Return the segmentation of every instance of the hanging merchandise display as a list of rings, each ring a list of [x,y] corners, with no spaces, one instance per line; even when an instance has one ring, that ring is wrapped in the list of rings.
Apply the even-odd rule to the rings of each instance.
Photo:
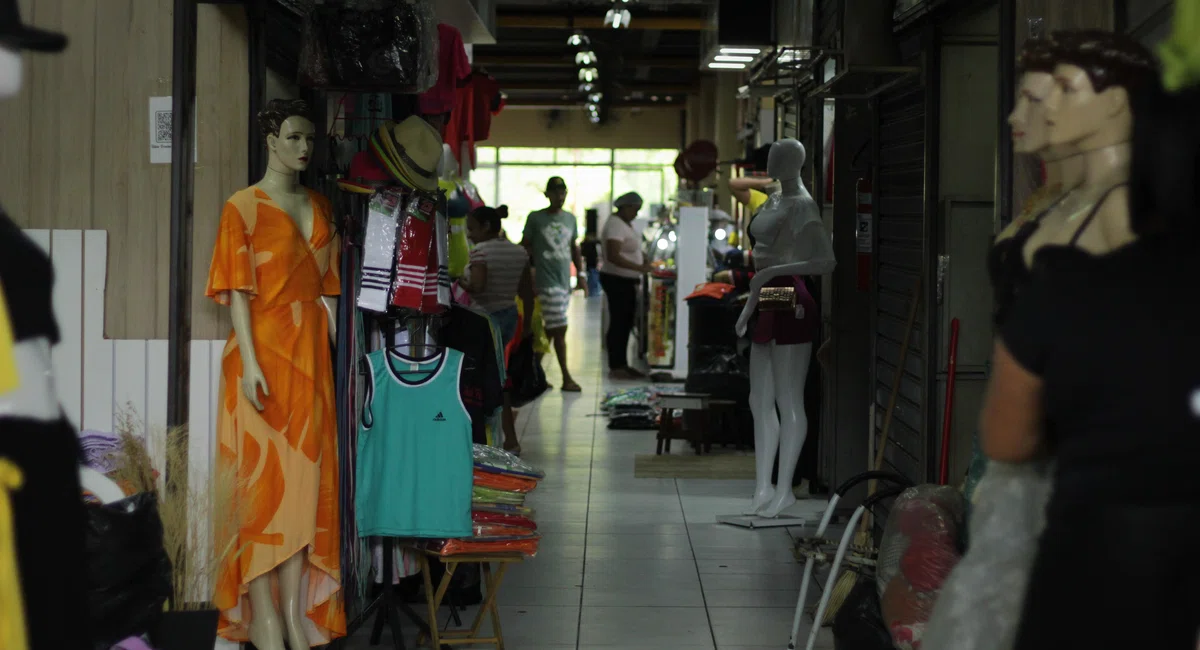
[[[418,104],[421,115],[439,115],[449,113],[454,110],[457,99],[457,88],[471,73],[470,62],[468,58],[460,31],[451,25],[441,23],[436,26],[437,37],[438,77],[433,86],[419,96]]]
[[[472,534],[470,511],[472,479],[471,420],[458,391],[465,355],[457,350],[443,348],[435,355],[424,359],[407,356],[395,350],[383,349],[368,354],[369,376],[360,425],[355,509],[360,536],[440,538],[468,537]]]
[[[489,139],[492,118],[503,110],[505,102],[499,84],[494,78],[482,71],[474,71],[457,89],[455,107],[446,125],[445,140],[458,159],[463,173],[476,168],[476,143]],[[464,149],[467,153],[466,158],[462,158]]]
[[[360,308],[375,312],[386,312],[389,304],[389,295],[392,289],[399,215],[403,199],[400,193],[388,190],[375,193],[371,198],[364,238],[362,269],[357,303]]]
[[[432,4],[426,0],[393,1],[383,0],[343,0],[339,2],[315,3],[305,16],[303,36],[299,57],[299,78],[302,85],[318,89],[368,92],[419,93],[430,89],[438,79],[438,30]]]

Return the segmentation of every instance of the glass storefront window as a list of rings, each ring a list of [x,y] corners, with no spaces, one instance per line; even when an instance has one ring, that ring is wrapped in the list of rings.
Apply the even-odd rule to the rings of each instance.
[[[555,162],[556,149],[550,148],[508,147],[499,148],[499,161],[501,164],[506,163],[543,163],[550,164]]]
[[[561,148],[556,150],[556,162],[560,163],[575,164],[594,164],[611,165],[613,158],[613,150],[609,149],[565,149]]]
[[[476,158],[477,166],[494,165],[497,161],[497,148],[493,147],[477,147],[476,152]]]
[[[671,149],[616,149],[615,154],[615,161],[616,165],[658,166],[672,166],[679,152]]]

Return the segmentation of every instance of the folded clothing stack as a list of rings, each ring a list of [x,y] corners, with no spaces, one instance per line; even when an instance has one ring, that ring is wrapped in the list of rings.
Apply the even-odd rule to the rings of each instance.
[[[432,543],[431,547],[439,551],[441,555],[517,553],[533,557],[537,552],[540,540],[533,510],[524,505],[526,495],[537,487],[539,481],[545,476],[544,472],[501,449],[486,445],[474,444],[474,484],[472,500],[473,536],[469,538],[442,540]]]

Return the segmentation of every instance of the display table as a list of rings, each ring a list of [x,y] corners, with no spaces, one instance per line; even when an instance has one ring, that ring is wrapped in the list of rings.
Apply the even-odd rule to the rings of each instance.
[[[688,440],[700,455],[711,450],[711,427],[724,422],[726,418],[733,415],[737,404],[730,400],[714,399],[707,394],[693,393],[664,394],[659,398],[660,416],[660,425],[657,437],[656,455],[670,452],[670,444],[672,440]],[[680,410],[686,413],[692,411],[702,413],[695,428],[689,429],[676,426],[673,415],[674,410]]]
[[[438,650],[444,645],[468,645],[483,644],[494,645],[497,650],[504,650],[503,636],[496,596],[509,565],[524,562],[525,556],[519,553],[469,554],[442,557],[439,553],[414,546],[410,547],[418,556],[423,579],[428,611],[428,625],[433,649]],[[483,600],[469,629],[439,630],[437,615],[454,573],[460,564],[475,563],[480,565],[483,584]],[[430,558],[436,558],[444,564],[445,572],[435,592],[433,587],[430,566]],[[479,636],[483,621],[488,615],[492,619],[492,635],[484,637]],[[417,645],[421,646],[427,635],[423,630],[417,640]],[[493,575],[492,564],[499,565]]]

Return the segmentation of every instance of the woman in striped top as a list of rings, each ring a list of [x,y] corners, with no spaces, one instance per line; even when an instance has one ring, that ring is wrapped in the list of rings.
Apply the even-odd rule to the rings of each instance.
[[[492,207],[479,207],[467,217],[467,236],[474,243],[466,276],[459,285],[469,293],[472,299],[494,319],[501,333],[505,346],[514,337],[517,328],[519,315],[516,300],[518,294],[525,305],[532,305],[534,298],[532,275],[528,253],[525,249],[501,236],[502,213]],[[506,390],[503,418],[504,450],[519,451],[509,397]],[[532,332],[530,317],[533,310],[525,310],[522,332],[528,334]]]

